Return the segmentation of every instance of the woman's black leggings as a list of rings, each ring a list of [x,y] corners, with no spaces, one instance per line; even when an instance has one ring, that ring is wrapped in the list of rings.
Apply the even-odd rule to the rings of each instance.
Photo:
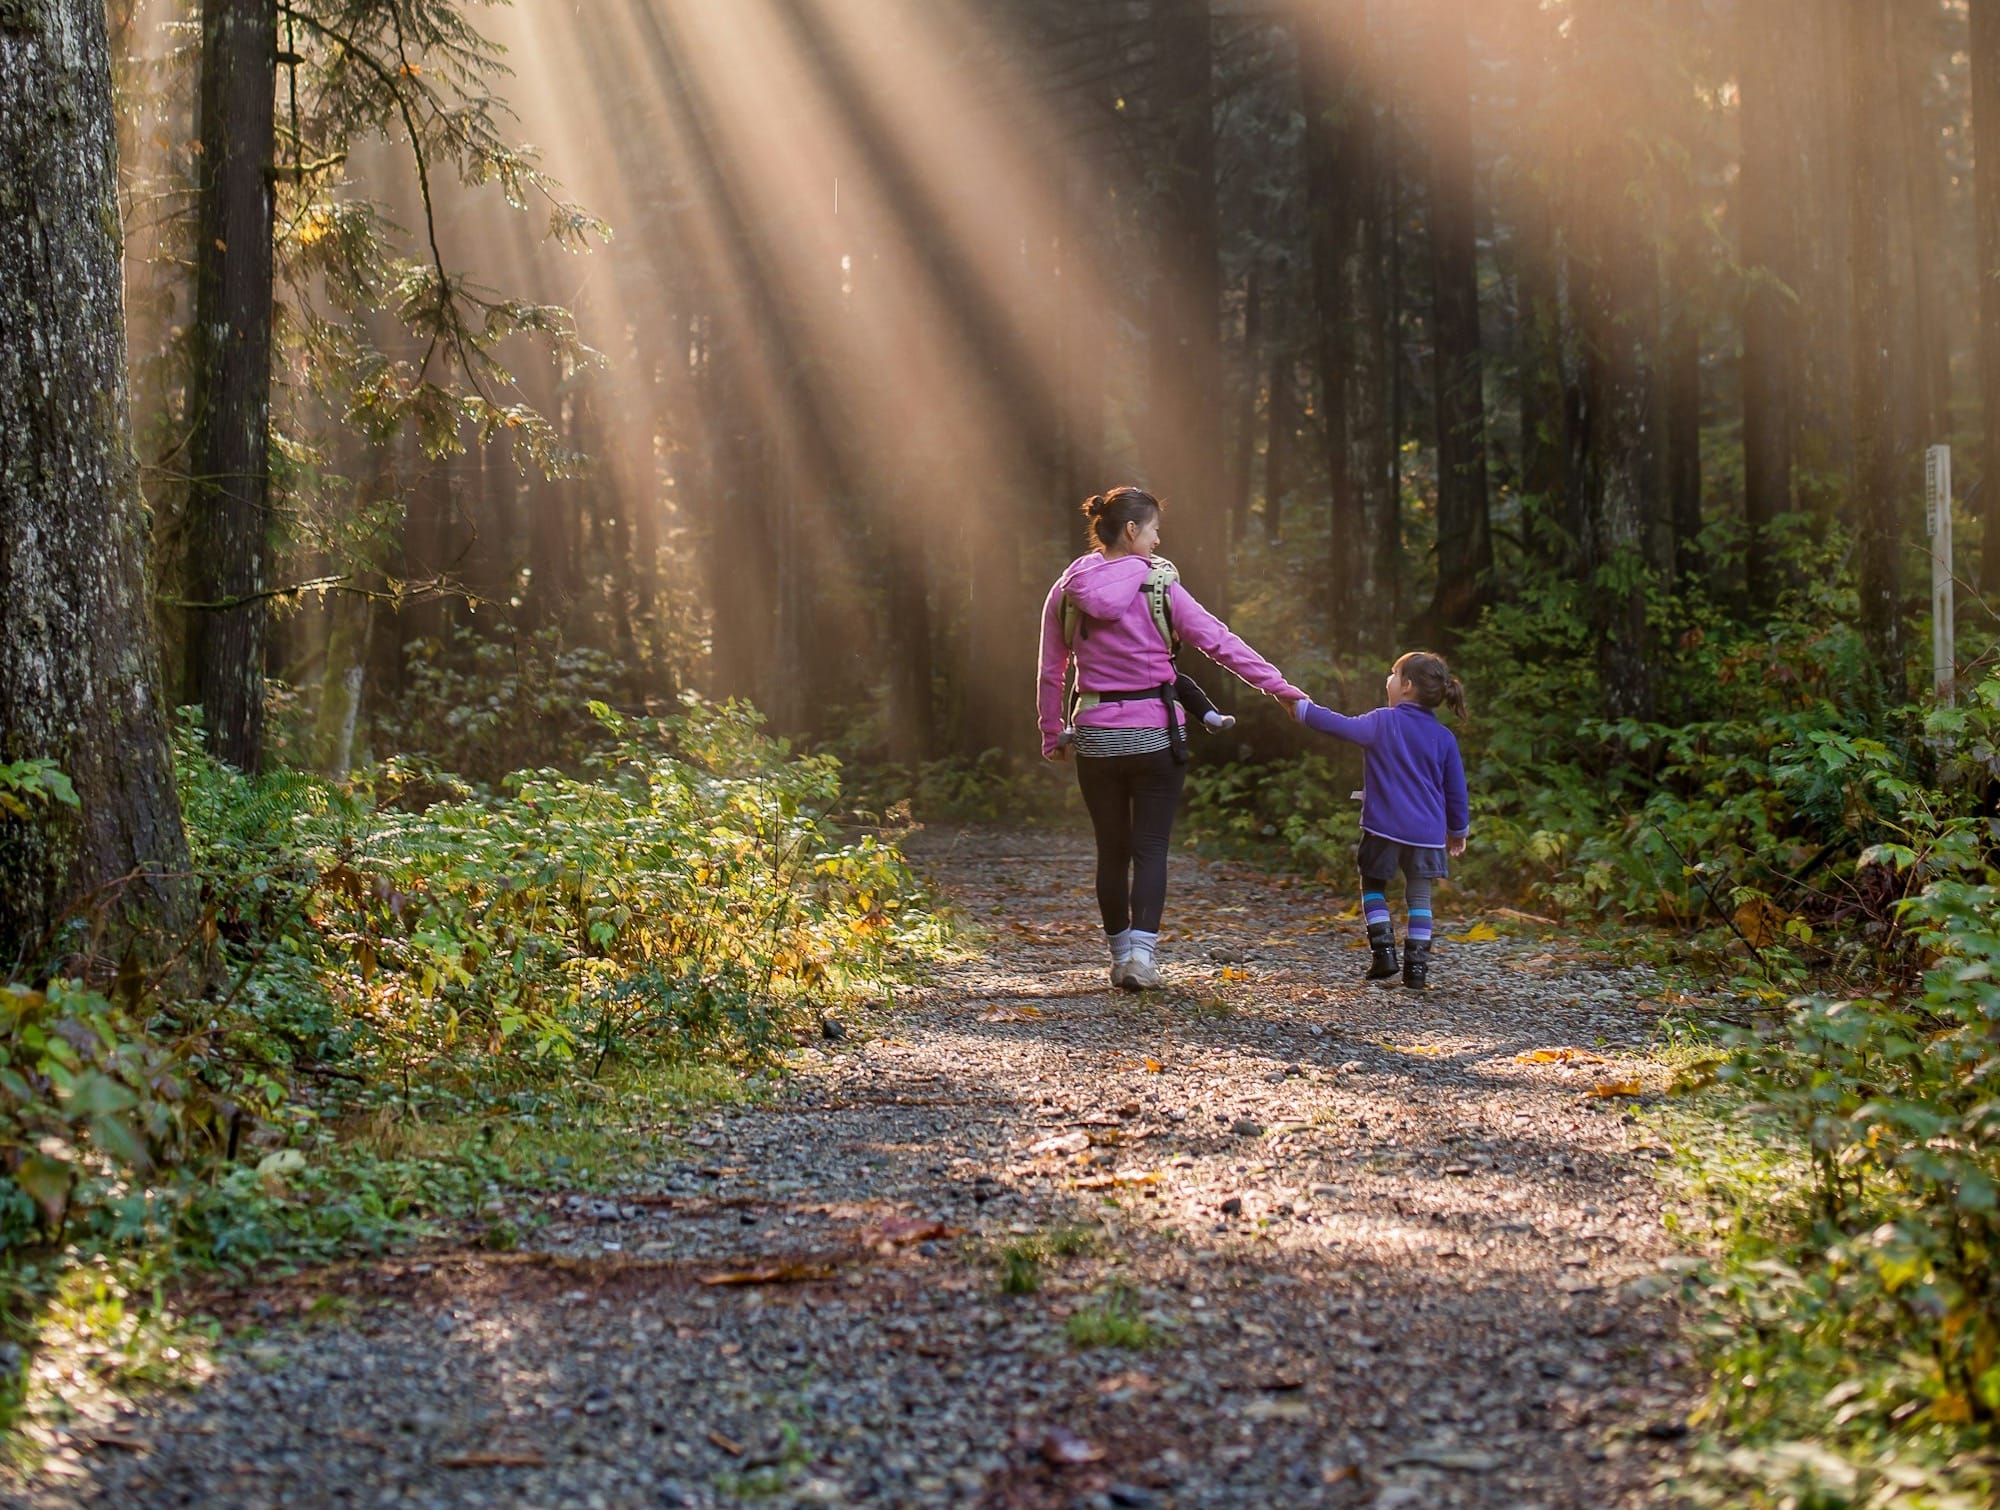
[[[1174,760],[1169,749],[1152,753],[1076,759],[1080,789],[1094,826],[1097,851],[1097,894],[1105,932],[1120,933],[1129,927],[1152,933],[1159,930],[1166,895],[1168,850],[1173,823],[1187,768]]]

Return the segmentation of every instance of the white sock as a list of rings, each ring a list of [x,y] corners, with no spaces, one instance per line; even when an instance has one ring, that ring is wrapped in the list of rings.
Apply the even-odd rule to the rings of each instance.
[[[1129,948],[1131,957],[1152,960],[1156,952],[1159,935],[1157,931],[1149,932],[1132,929],[1128,931],[1130,941]]]
[[[1132,953],[1132,932],[1129,928],[1117,933],[1107,933],[1106,937],[1113,964],[1122,964],[1128,962]]]
[[[1233,716],[1225,714],[1215,710],[1212,710],[1203,715],[1203,723],[1212,730],[1220,730],[1233,727],[1236,721]]]

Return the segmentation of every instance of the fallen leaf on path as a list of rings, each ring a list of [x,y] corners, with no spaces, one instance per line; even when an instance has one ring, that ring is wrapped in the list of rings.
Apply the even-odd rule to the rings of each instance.
[[[1492,908],[1493,915],[1510,920],[1552,927],[1560,925],[1555,919],[1504,906]]]
[[[1604,1098],[1625,1096],[1636,1097],[1645,1093],[1642,1081],[1635,1079],[1620,1081],[1608,1082],[1592,1087],[1588,1093],[1591,1097]]]
[[[1516,1055],[1515,1062],[1526,1063],[1551,1063],[1555,1062],[1600,1063],[1608,1062],[1601,1056],[1580,1048],[1565,1046],[1553,1048],[1543,1048]]]
[[[911,1217],[892,1217],[887,1219],[869,1234],[871,1242],[900,1245],[951,1236],[953,1229],[940,1220]]]
[[[1040,1009],[1029,1005],[999,1006],[981,1016],[980,1021],[987,1023],[1001,1023],[1029,1021],[1041,1018],[1045,1015]]]
[[[65,1430],[64,1435],[70,1442],[87,1447],[105,1447],[136,1451],[146,1450],[152,1445],[149,1441],[137,1437],[104,1432],[93,1432],[73,1428]]]
[[[1123,1392],[1138,1394],[1149,1393],[1157,1389],[1157,1381],[1150,1375],[1137,1371],[1127,1371],[1102,1380],[1095,1386],[1096,1392],[1105,1397]]]
[[[1076,1153],[1081,1152],[1091,1144],[1089,1134],[1080,1130],[1068,1133],[1046,1137],[1031,1145],[1026,1151],[1030,1156]]]
[[[714,1429],[707,1429],[705,1433],[706,1439],[720,1450],[732,1456],[742,1456],[746,1450],[743,1445],[736,1442]]]
[[[1265,1396],[1253,1401],[1243,1410],[1244,1419],[1251,1421],[1284,1420],[1306,1420],[1312,1417],[1312,1408],[1308,1401],[1295,1397],[1273,1397]]]
[[[1489,1472],[1498,1466],[1499,1460],[1492,1455],[1442,1446],[1418,1445],[1389,1460],[1389,1466],[1425,1466],[1471,1472]]]
[[[1436,1045],[1399,1045],[1385,1040],[1379,1046],[1393,1052],[1415,1055],[1435,1056],[1444,1052],[1443,1047]]]
[[[1497,940],[1500,936],[1497,930],[1489,923],[1482,921],[1476,923],[1461,934],[1447,936],[1454,942],[1485,942]]]
[[[1081,1465],[1101,1461],[1107,1455],[1103,1447],[1080,1436],[1065,1426],[1058,1425],[1050,1428],[1042,1440],[1040,1451],[1043,1458],[1050,1463],[1059,1466]]]
[[[1144,1066],[1147,1073],[1163,1073],[1165,1066],[1161,1061],[1149,1057],[1144,1060]]]
[[[439,1459],[438,1464],[442,1468],[457,1469],[484,1467],[546,1467],[546,1460],[542,1453],[531,1450],[514,1451],[478,1451],[459,1454]]]
[[[829,1265],[793,1261],[760,1265],[747,1269],[702,1276],[701,1283],[707,1286],[739,1286],[775,1283],[798,1283],[824,1281],[835,1277],[836,1271]]]

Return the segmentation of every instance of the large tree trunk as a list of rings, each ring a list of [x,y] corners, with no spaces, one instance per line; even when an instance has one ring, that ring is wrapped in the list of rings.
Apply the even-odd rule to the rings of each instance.
[[[1190,593],[1218,609],[1227,602],[1227,513],[1224,492],[1219,314],[1219,236],[1216,192],[1211,20],[1208,0],[1153,0],[1150,20],[1154,57],[1151,83],[1167,142],[1165,169],[1154,207],[1155,259],[1150,306],[1149,389],[1144,467],[1151,488],[1178,506],[1168,516],[1168,552],[1180,567]]]
[[[1246,276],[1244,290],[1244,333],[1241,375],[1242,386],[1237,407],[1236,450],[1232,470],[1229,502],[1230,538],[1233,544],[1241,541],[1247,529],[1255,463],[1256,413],[1260,373],[1262,300],[1258,272],[1253,268]]]
[[[216,756],[248,772],[259,768],[263,753],[269,533],[268,446],[273,299],[272,173],[275,85],[275,0],[203,0],[195,294],[190,414],[189,564],[195,602],[189,640],[191,687],[203,707],[205,741]]]
[[[1328,580],[1334,648],[1343,651],[1386,649],[1396,634],[1396,553],[1397,499],[1391,480],[1394,454],[1386,396],[1388,368],[1386,302],[1377,197],[1381,140],[1362,55],[1367,42],[1365,8],[1353,0],[1331,8],[1324,30],[1301,34],[1299,51],[1308,189],[1308,218],[1328,466],[1333,505]]]
[[[1853,275],[1852,345],[1853,359],[1852,437],[1855,450],[1855,528],[1860,627],[1872,659],[1880,692],[1886,703],[1900,702],[1905,694],[1902,638],[1901,555],[1902,458],[1897,437],[1891,350],[1895,303],[1889,264],[1894,103],[1894,75],[1885,68],[1891,39],[1885,0],[1854,0],[1848,11],[1846,84],[1849,126],[1849,228]]]
[[[1974,177],[1976,235],[1975,266],[1978,275],[1979,305],[1978,355],[1981,390],[1982,551],[1979,580],[1980,592],[1990,600],[2000,594],[2000,0],[1970,0],[1972,103],[1977,152]]]
[[[1494,560],[1489,518],[1482,348],[1479,311],[1473,153],[1464,0],[1447,0],[1438,10],[1435,44],[1427,62],[1433,103],[1430,112],[1430,195],[1435,367],[1434,392],[1438,447],[1437,582],[1431,617],[1438,633],[1447,638],[1475,620],[1487,593]]]
[[[1282,537],[1284,498],[1291,485],[1291,455],[1298,418],[1295,378],[1296,357],[1289,344],[1281,339],[1274,343],[1270,363],[1268,425],[1264,481],[1263,534],[1267,543],[1275,545]]]
[[[129,446],[114,120],[102,0],[43,0],[0,7],[0,761],[50,759],[70,778],[79,805],[32,802],[26,818],[0,816],[0,969],[29,964],[42,954],[51,930],[71,909],[110,926],[113,950],[142,928],[174,933],[190,924],[196,899],[173,779],[145,581],[146,523]]]
[[[1577,253],[1574,269],[1583,362],[1581,390],[1572,404],[1570,490],[1576,501],[1580,562],[1591,622],[1597,636],[1601,702],[1608,717],[1651,718],[1654,706],[1646,626],[1645,548],[1649,527],[1659,510],[1659,470],[1653,441],[1652,344],[1658,332],[1658,276],[1647,225],[1629,190],[1641,171],[1634,147],[1636,83],[1653,64],[1626,0],[1594,0],[1577,11],[1578,67],[1591,82],[1582,93],[1593,128],[1577,140],[1576,208],[1571,220]]]
[[[1550,179],[1554,176],[1544,101],[1549,67],[1547,19],[1539,4],[1527,4],[1517,12],[1522,66],[1517,134],[1525,145],[1516,184],[1516,296],[1519,320],[1517,377],[1521,454],[1521,492],[1555,519],[1564,518],[1565,446],[1563,432],[1565,357],[1560,255]]]
[[[1799,344],[1803,338],[1798,319],[1800,284],[1796,182],[1800,169],[1799,126],[1785,90],[1788,0],[1770,0],[1739,9],[1738,34],[1742,151],[1738,193],[1741,261],[1745,277],[1741,317],[1743,348],[1740,376],[1744,459],[1745,582],[1747,602],[1759,609],[1771,606],[1779,583],[1769,535],[1775,521],[1794,510],[1792,475]]]

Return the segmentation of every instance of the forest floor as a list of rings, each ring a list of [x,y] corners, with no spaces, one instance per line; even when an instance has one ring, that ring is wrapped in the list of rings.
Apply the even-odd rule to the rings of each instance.
[[[1078,837],[978,829],[918,833],[908,848],[968,923],[963,957],[800,1058],[778,1093],[698,1120],[671,1155],[611,1192],[508,1198],[526,1234],[519,1252],[448,1248],[313,1271],[202,1299],[224,1328],[201,1385],[89,1410],[16,1492],[35,1505],[706,1505],[733,1503],[1042,1506],[1618,1506],[1661,1498],[1678,1466],[1697,1380],[1665,1297],[1678,1261],[1661,1227],[1660,1148],[1628,1098],[1592,1088],[1662,1089],[1668,1072],[1647,1057],[1660,1007],[1649,975],[1594,963],[1557,934],[1510,921],[1472,931],[1447,888],[1430,993],[1364,987],[1349,895],[1232,864],[1176,856],[1164,952],[1169,989],[1137,997],[1108,990],[1090,891],[1090,850]],[[1587,1051],[1564,1061],[1521,1057],[1562,1046]]]

